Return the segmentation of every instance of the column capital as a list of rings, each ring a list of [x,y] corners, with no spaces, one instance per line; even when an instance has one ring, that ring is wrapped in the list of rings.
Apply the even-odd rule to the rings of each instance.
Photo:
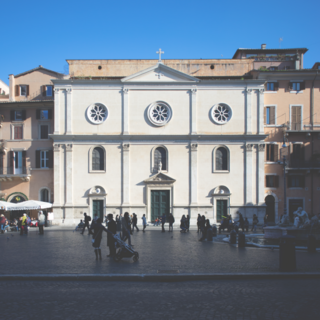
[[[198,145],[197,143],[191,143],[190,146],[191,151],[197,151]]]
[[[66,144],[65,146],[65,150],[68,152],[72,152],[73,145],[71,144]]]
[[[130,144],[124,144],[122,145],[123,151],[129,151]]]
[[[67,94],[71,94],[72,90],[72,88],[66,88],[66,90]]]
[[[129,90],[128,88],[122,88],[122,91],[124,94],[128,94]]]
[[[252,89],[251,88],[247,88],[244,90],[248,93],[246,94],[251,94],[252,93]]]
[[[246,150],[247,152],[251,152],[253,147],[253,144],[246,144]]]
[[[258,143],[257,148],[260,152],[264,152],[265,148],[265,144],[259,144]]]
[[[263,88],[259,89],[260,94],[263,94],[265,90],[266,89]]]
[[[193,94],[196,94],[197,92],[197,88],[193,88],[189,91]]]
[[[59,88],[54,88],[54,92],[57,93],[59,93],[60,88],[59,90]]]
[[[53,147],[54,152],[60,152],[60,149],[61,145],[59,144],[54,144]]]

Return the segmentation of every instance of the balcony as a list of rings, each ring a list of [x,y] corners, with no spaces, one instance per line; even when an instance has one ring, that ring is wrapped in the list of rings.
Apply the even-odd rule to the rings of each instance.
[[[287,162],[287,170],[308,170],[313,169],[320,170],[320,159],[315,158],[308,161],[296,159],[289,159]]]
[[[313,121],[315,122],[311,123],[310,119],[308,119],[301,122],[297,123],[287,121],[285,125],[283,126],[287,129],[285,131],[289,133],[292,132],[306,132],[313,131],[311,132],[318,131],[320,132],[320,122]]]
[[[9,181],[17,180],[26,181],[24,182],[30,181],[31,174],[30,173],[30,167],[22,167],[18,168],[10,167],[0,167],[0,181],[4,181],[2,182]]]

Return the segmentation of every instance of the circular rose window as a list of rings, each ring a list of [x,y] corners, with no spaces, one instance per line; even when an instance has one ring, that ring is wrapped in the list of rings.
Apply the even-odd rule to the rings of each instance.
[[[231,120],[232,114],[232,110],[230,106],[224,103],[220,103],[213,106],[211,112],[211,116],[213,121],[218,124],[224,124]]]
[[[95,124],[100,124],[104,122],[107,119],[108,115],[108,110],[106,106],[100,103],[97,103],[90,105],[87,110],[87,116],[90,122],[94,123]]]
[[[170,106],[166,103],[161,101],[157,101],[149,106],[148,111],[148,117],[151,123],[157,126],[163,126],[167,124],[170,120],[172,116],[172,110]]]

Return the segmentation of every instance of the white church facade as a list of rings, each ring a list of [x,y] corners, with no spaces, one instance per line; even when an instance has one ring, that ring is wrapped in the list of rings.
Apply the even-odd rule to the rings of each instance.
[[[177,70],[161,62],[127,76],[84,79],[53,80],[55,91],[54,114],[54,132],[51,136],[54,147],[54,224],[76,224],[83,218],[83,213],[103,215],[109,213],[118,214],[126,212],[137,214],[139,219],[145,214],[149,222],[161,215],[172,213],[178,223],[182,215],[189,215],[191,224],[195,224],[198,213],[205,216],[212,223],[217,223],[226,213],[236,217],[237,210],[250,220],[255,212],[261,222],[265,213],[264,194],[264,141],[265,137],[263,125],[264,95],[264,80],[203,79]]]

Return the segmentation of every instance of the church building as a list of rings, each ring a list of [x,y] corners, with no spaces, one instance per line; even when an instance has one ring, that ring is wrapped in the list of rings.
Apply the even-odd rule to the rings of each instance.
[[[213,223],[219,222],[223,216],[230,214],[236,218],[238,210],[251,222],[254,212],[262,222],[265,214],[264,193],[264,138],[264,79],[251,79],[247,76],[252,67],[252,61],[239,59],[225,60],[161,60],[161,48],[159,60],[69,60],[70,79],[53,79],[55,93],[54,110],[53,148],[54,158],[54,224],[73,224],[82,219],[84,211],[92,216],[96,213],[101,217],[109,213],[116,215],[125,212],[136,213],[139,219],[145,214],[149,222],[162,215],[172,213],[177,225],[182,215],[189,215],[191,224],[195,226],[198,213],[203,215]]]

